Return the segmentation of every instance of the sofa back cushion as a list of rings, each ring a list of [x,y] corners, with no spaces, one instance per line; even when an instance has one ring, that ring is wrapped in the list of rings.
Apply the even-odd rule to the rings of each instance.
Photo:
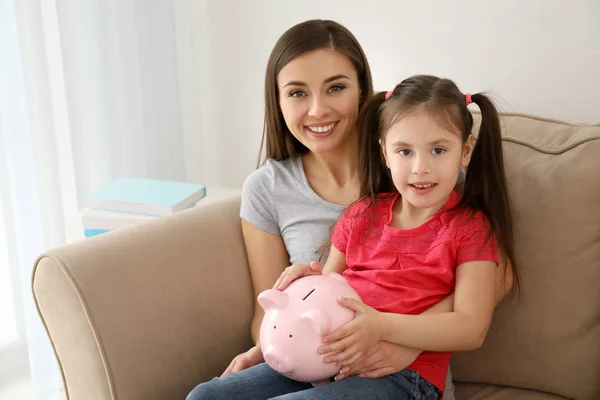
[[[520,269],[522,288],[521,295],[509,294],[496,309],[492,325],[484,344],[478,351],[455,353],[452,360],[453,374],[456,381],[497,384],[539,390],[577,399],[600,399],[600,125],[584,126],[516,114],[505,114],[501,116],[506,171],[514,219],[516,258]]]

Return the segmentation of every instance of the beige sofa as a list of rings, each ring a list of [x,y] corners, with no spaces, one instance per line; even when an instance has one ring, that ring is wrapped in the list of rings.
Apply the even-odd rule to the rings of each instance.
[[[138,400],[183,399],[196,384],[221,373],[232,357],[251,346],[249,330],[253,309],[253,293],[238,219],[239,197],[233,197],[168,217],[78,242],[45,252],[36,262],[32,284],[37,306],[56,353],[70,400]],[[490,332],[481,350],[454,354],[452,363],[458,399],[600,399],[600,126],[578,126],[521,115],[503,115],[507,173],[514,208],[517,254],[521,267],[523,290],[519,300],[510,295],[498,306]]]

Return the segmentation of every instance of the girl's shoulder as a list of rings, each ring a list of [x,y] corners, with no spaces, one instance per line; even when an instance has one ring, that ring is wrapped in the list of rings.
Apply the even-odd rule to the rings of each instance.
[[[390,208],[390,204],[392,204],[398,195],[398,193],[389,192],[391,193],[381,193],[376,196],[375,201],[369,197],[364,197],[349,205],[344,212],[344,217],[358,217],[365,214],[367,210],[373,212],[373,207],[376,214],[386,213]],[[368,213],[369,217],[371,217],[371,213]]]

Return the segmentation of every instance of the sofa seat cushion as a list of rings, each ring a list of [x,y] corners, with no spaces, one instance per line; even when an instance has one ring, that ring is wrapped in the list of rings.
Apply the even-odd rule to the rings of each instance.
[[[455,383],[455,398],[462,400],[543,400],[569,400],[567,398],[545,392],[494,385],[465,383]]]

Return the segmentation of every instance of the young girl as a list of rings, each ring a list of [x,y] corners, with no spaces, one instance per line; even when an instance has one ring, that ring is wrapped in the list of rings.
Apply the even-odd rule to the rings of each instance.
[[[198,387],[197,398],[316,399],[413,398],[436,399],[443,393],[451,351],[475,349],[481,345],[487,333],[494,306],[498,249],[509,258],[513,274],[518,282],[512,242],[512,230],[509,204],[503,168],[503,158],[498,115],[491,101],[484,94],[463,95],[452,81],[429,76],[417,76],[405,80],[392,91],[375,95],[366,105],[359,117],[362,168],[368,173],[370,194],[347,208],[336,225],[332,238],[332,245],[324,270],[341,272],[362,298],[365,304],[342,298],[340,303],[356,312],[354,320],[324,338],[325,344],[320,350],[327,361],[337,362],[342,369],[365,356],[374,343],[383,340],[405,346],[426,349],[407,369],[376,379],[353,376],[318,388],[283,377],[263,363],[241,372],[238,378],[214,380]],[[322,272],[318,263],[295,265],[286,269],[274,286],[282,289],[299,276]],[[453,311],[434,315],[420,313],[455,292]],[[482,122],[477,141],[471,136],[472,118],[466,105],[475,102],[482,111]],[[463,197],[453,191],[460,169],[469,165]]]

